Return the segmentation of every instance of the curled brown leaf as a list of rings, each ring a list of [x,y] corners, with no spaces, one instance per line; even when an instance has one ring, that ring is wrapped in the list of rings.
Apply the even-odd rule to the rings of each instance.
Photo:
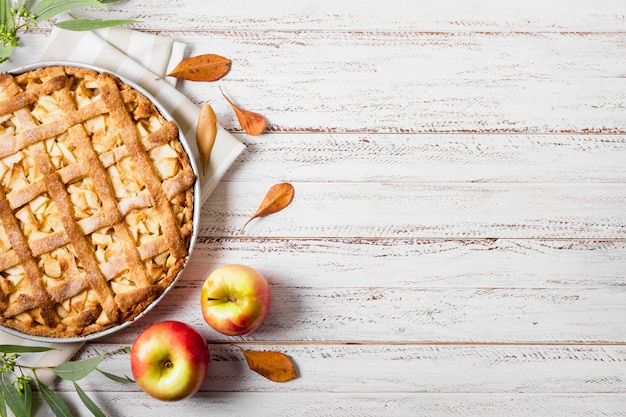
[[[247,221],[242,228],[242,232],[249,222],[256,218],[266,216],[282,210],[290,204],[294,195],[294,187],[289,183],[280,183],[274,185],[269,189],[257,210]]]
[[[177,78],[192,81],[205,81],[209,82],[218,80],[229,72],[232,64],[231,60],[222,56],[214,54],[203,54],[182,60],[168,75]]]
[[[217,118],[210,104],[206,103],[202,107],[199,114],[196,130],[196,139],[201,161],[203,173],[204,174],[205,166],[209,159],[215,140],[217,133]]]
[[[220,87],[220,90],[223,96],[233,109],[240,125],[243,130],[248,134],[252,136],[258,136],[265,130],[266,126],[266,122],[264,118],[261,114],[246,110],[240,108],[231,101],[229,97],[227,97]]]
[[[298,377],[297,372],[294,365],[289,357],[283,353],[272,351],[250,351],[237,346],[242,352],[247,362],[250,369],[255,372],[274,382],[285,382]]]

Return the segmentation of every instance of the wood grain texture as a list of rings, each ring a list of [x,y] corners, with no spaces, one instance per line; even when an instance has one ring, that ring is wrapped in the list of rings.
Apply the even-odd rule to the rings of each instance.
[[[279,214],[253,220],[246,229],[244,235],[259,237],[348,237],[445,238],[559,238],[592,239],[605,238],[622,239],[626,237],[626,186],[620,183],[592,184],[577,183],[555,184],[522,184],[516,183],[458,184],[380,183],[372,181],[352,183],[294,183],[295,197],[290,206]],[[203,206],[200,236],[220,237],[239,234],[244,223],[255,211],[271,183],[222,182]]]
[[[488,133],[623,133],[625,119],[623,109],[625,84],[621,46],[624,41],[624,33],[603,34],[512,33],[350,32],[262,32],[251,34],[247,32],[214,33],[200,39],[196,32],[175,34],[188,38],[197,51],[230,53],[234,60],[231,75],[220,83],[227,93],[246,107],[267,116],[270,131],[280,132],[375,133],[469,132]],[[214,86],[181,84],[181,88],[195,101],[210,101],[228,130],[239,130],[232,114]],[[247,59],[242,62],[237,60],[237,53]]]
[[[125,415],[130,408],[139,415],[154,415],[156,411],[174,417],[185,417],[219,412],[223,415],[244,417],[249,415],[273,417],[279,415],[305,415],[314,417],[339,416],[379,416],[384,415],[426,417],[454,416],[463,417],[500,417],[504,414],[513,417],[526,417],[530,415],[549,415],[555,417],[623,417],[626,404],[626,394],[529,394],[509,393],[505,394],[387,393],[295,393],[291,394],[275,393],[222,393],[200,392],[193,399],[180,402],[155,404],[154,400],[133,392],[97,392],[98,400],[103,404],[102,409],[109,415]],[[75,410],[85,410],[75,394],[66,394],[62,396]],[[43,409],[37,416],[48,416]]]
[[[276,285],[291,287],[302,285],[312,288],[366,288],[386,286],[392,288],[559,288],[563,289],[613,287],[620,288],[626,286],[626,278],[622,272],[626,261],[626,242],[622,240],[589,241],[585,240],[521,240],[491,239],[445,240],[360,238],[356,239],[292,239],[220,238],[200,237],[197,248],[181,281],[181,285],[192,287],[200,285],[210,271],[226,263],[241,263],[253,265]]]
[[[189,0],[173,2],[166,0],[134,0],[132,9],[125,4],[110,4],[111,12],[106,14],[97,10],[84,10],[83,15],[129,17],[141,19],[139,27],[158,28],[162,30],[183,29],[192,29],[203,32],[213,29],[259,29],[274,28],[298,31],[321,31],[337,29],[410,31],[419,28],[434,31],[454,32],[459,31],[546,31],[550,32],[569,31],[581,31],[606,32],[623,30],[625,6],[618,0],[600,0],[593,3],[586,1],[552,1],[530,0],[517,4],[504,4],[496,0],[449,0],[436,4],[423,0],[391,0],[383,3],[372,0],[364,0],[357,4],[347,1],[320,0],[314,3],[304,2],[275,3],[261,4],[252,0],[236,0],[226,3],[215,0]]]
[[[287,287],[277,283],[272,286],[272,308],[263,325],[252,334],[232,339],[205,328],[204,334],[209,340],[298,341],[334,341],[342,343],[400,342],[423,343],[441,342],[461,343],[619,343],[624,341],[622,317],[626,314],[626,290],[622,287],[574,288],[395,288],[384,285],[369,288],[351,287],[311,288],[307,286]],[[160,303],[156,311],[147,313],[145,319],[110,336],[108,340],[130,343],[138,332],[151,322],[181,318],[192,325],[201,326],[205,324],[200,311],[199,285],[186,286],[182,283],[172,290],[168,300]]]
[[[240,134],[236,136],[247,144],[247,149],[235,163],[224,181],[233,182],[274,181],[285,179],[295,182],[334,182],[469,183],[622,183],[626,180],[626,143],[622,135],[508,135],[504,134],[482,135],[456,134],[324,134],[322,140],[318,134],[291,134],[271,133],[255,138]]]
[[[626,348],[622,346],[489,345],[349,345],[328,344],[316,345],[299,345],[245,344],[246,348],[252,350],[276,350],[289,355],[297,365],[300,377],[286,383],[274,383],[249,370],[241,353],[235,346],[210,344],[211,360],[207,378],[200,391],[218,393],[244,392],[317,393],[482,393],[501,394],[511,392],[531,394],[562,393],[578,394],[623,393],[622,386],[626,368]],[[112,391],[120,388],[119,384],[95,373],[82,381],[83,389]],[[130,370],[128,355],[113,355],[102,364],[103,370],[121,375],[128,374]],[[124,346],[94,344],[80,353],[79,357],[89,358],[104,351],[112,351]],[[60,390],[72,390],[71,383],[58,382]],[[125,386],[125,391],[141,392],[135,384]]]
[[[293,358],[302,377],[284,384],[271,383],[248,370],[239,351],[226,345],[211,345],[211,363],[205,384],[193,398],[177,403],[156,403],[132,385],[122,388],[104,377],[93,375],[81,381],[81,386],[97,398],[111,415],[125,415],[123,408],[131,404],[135,412],[147,414],[156,411],[180,416],[219,411],[227,415],[286,415],[303,414],[315,416],[338,415],[423,415],[427,416],[470,415],[498,415],[504,411],[515,416],[547,413],[557,416],[623,415],[624,397],[622,386],[625,373],[626,353],[623,346],[428,346],[256,345],[245,345],[249,349],[271,349],[285,352]],[[103,364],[103,370],[120,374],[129,374],[129,365],[127,355],[114,355]],[[79,356],[84,359],[122,346],[94,344],[81,352]],[[54,386],[71,403],[80,406],[70,384],[62,382]]]

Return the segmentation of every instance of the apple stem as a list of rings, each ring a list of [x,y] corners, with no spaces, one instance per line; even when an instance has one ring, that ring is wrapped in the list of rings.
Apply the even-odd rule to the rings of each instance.
[[[238,300],[234,297],[231,296],[226,299],[220,298],[213,298],[209,297],[208,296],[207,301],[224,301],[235,302]]]

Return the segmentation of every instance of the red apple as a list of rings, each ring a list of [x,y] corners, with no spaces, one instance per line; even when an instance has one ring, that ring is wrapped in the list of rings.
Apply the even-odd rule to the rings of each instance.
[[[197,392],[205,379],[209,363],[209,351],[207,343],[202,335],[188,324],[176,321],[163,321],[150,326],[141,333],[132,345],[130,356],[132,373],[139,387],[152,397],[165,401],[177,401],[191,396]]]
[[[237,264],[230,264],[215,269],[208,277],[203,285],[201,292],[201,308],[204,319],[213,329],[226,335],[235,336],[246,334],[258,328],[267,316],[270,306],[271,296],[269,284],[264,276],[251,267]]]

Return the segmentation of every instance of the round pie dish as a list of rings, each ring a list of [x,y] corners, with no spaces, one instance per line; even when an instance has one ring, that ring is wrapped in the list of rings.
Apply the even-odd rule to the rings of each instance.
[[[196,158],[171,114],[143,88],[117,74],[91,65],[59,61],[21,67],[0,75],[0,330],[23,338],[51,343],[82,342],[108,335],[130,325],[157,305],[174,286],[187,266],[198,234],[201,199]]]

